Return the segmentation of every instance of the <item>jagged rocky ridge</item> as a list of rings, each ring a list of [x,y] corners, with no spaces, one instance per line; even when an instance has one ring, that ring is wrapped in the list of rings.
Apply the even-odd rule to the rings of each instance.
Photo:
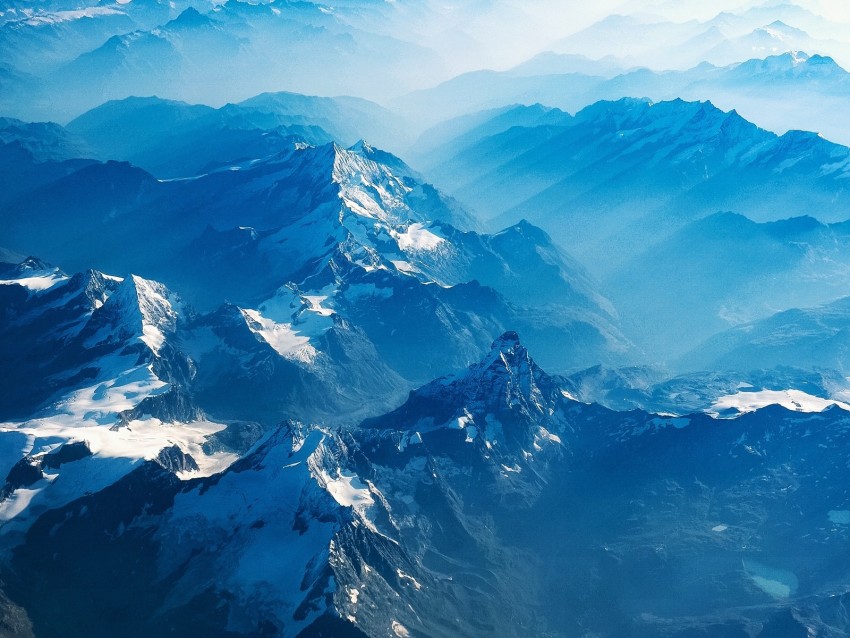
[[[840,408],[809,415],[772,407],[726,422],[700,415],[672,418],[636,411],[620,413],[576,402],[533,362],[514,332],[497,339],[488,355],[465,372],[437,380],[412,393],[400,408],[347,431],[289,423],[267,437],[255,450],[220,474],[181,482],[159,464],[145,463],[111,486],[41,515],[15,550],[6,580],[11,599],[26,610],[38,635],[112,635],[118,629],[130,636],[177,631],[216,636],[420,635],[450,636],[596,633],[603,636],[685,636],[708,631],[767,637],[802,630],[835,637],[848,629],[839,611],[847,594],[840,584],[847,574],[848,512],[842,484],[847,462],[840,453],[850,420]],[[786,552],[790,541],[801,551]]]
[[[21,467],[27,481],[11,476],[0,516],[8,531],[24,532],[44,509],[55,508],[124,477],[144,461],[154,461],[185,479],[215,473],[245,452],[284,414],[308,421],[349,424],[392,405],[420,377],[457,368],[478,356],[481,341],[526,310],[507,301],[498,291],[475,280],[451,286],[450,282],[473,276],[502,290],[518,303],[538,304],[553,311],[548,317],[525,319],[539,322],[538,338],[545,339],[553,328],[564,334],[564,349],[607,337],[582,334],[578,326],[596,324],[595,313],[612,314],[584,276],[538,230],[524,223],[495,236],[460,231],[446,224],[411,223],[401,181],[366,157],[379,153],[368,147],[349,152],[329,146],[330,156],[353,163],[334,177],[347,197],[336,225],[319,204],[313,214],[339,242],[326,247],[327,255],[302,269],[307,273],[301,285],[287,284],[256,308],[226,303],[210,311],[197,311],[163,284],[134,275],[116,277],[93,270],[71,276],[35,258],[2,264],[0,276],[4,313],[0,328],[1,372],[8,381],[0,405],[0,417],[8,434],[5,452],[9,471],[22,458],[41,458],[62,445],[85,444],[92,453],[91,470],[60,470],[39,474],[28,460]],[[377,171],[387,182],[373,193],[358,188],[356,178],[363,170]],[[428,339],[434,347],[421,351],[422,339]],[[396,261],[386,256],[390,250],[398,250]],[[388,190],[394,188],[401,194],[394,200]]]
[[[574,116],[538,107],[516,107],[483,115],[465,130],[460,122],[446,128],[441,150],[430,151],[436,160],[435,179],[488,214],[509,209],[499,223],[525,216],[551,232],[554,240],[566,246],[596,274],[623,318],[624,329],[646,355],[642,362],[669,365],[715,333],[790,308],[824,304],[848,293],[846,278],[847,230],[844,204],[848,149],[809,132],[790,131],[778,136],[712,104],[678,100],[656,103],[645,100],[626,99],[589,105]]]
[[[524,217],[548,230],[559,242],[568,239],[581,251],[580,258],[593,259],[596,273],[665,238],[686,223],[721,210],[731,210],[761,222],[808,214],[825,222],[844,221],[843,184],[849,150],[808,131],[792,130],[780,136],[758,127],[733,110],[723,110],[708,101],[673,100],[656,102],[644,99],[625,98],[591,103],[571,117],[532,119],[527,112],[537,107],[517,107],[510,113],[498,113],[443,144],[444,151],[430,150],[427,168],[434,181],[486,218],[497,217],[502,224]]]
[[[550,342],[556,334],[559,348],[546,350],[551,365],[578,367],[623,358],[631,346],[618,330],[616,313],[581,266],[558,249],[547,235],[524,221],[492,236],[478,233],[466,212],[423,181],[399,159],[363,143],[346,150],[334,144],[316,147],[293,142],[284,151],[262,159],[231,165],[194,179],[162,182],[131,166],[113,162],[92,165],[26,193],[1,211],[10,244],[43,254],[69,268],[96,266],[108,272],[140,272],[163,282],[198,309],[213,310],[225,299],[239,307],[258,310],[251,326],[267,332],[288,355],[293,342],[347,351],[349,359],[372,357],[352,353],[351,339],[370,344],[395,372],[408,381],[421,382],[470,363],[485,349],[493,334],[513,326],[523,330],[531,344]],[[434,344],[427,352],[417,347],[423,338]],[[54,213],[60,200],[68,210],[60,217]],[[322,338],[340,342],[322,346]]]

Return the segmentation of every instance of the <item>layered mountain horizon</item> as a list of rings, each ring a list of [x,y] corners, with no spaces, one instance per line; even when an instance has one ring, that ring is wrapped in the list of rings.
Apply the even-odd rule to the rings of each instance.
[[[837,638],[848,635],[850,511],[846,443],[850,413],[850,126],[850,11],[820,0],[530,2],[153,0],[12,0],[0,6],[0,632],[2,638],[197,636],[207,638],[432,638],[465,636],[576,638]]]

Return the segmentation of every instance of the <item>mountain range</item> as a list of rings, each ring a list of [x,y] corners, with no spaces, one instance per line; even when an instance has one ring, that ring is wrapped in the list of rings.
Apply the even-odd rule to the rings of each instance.
[[[421,638],[459,637],[642,638],[839,638],[850,634],[850,505],[847,494],[850,409],[850,229],[847,212],[850,9],[825,0],[650,0],[302,1],[192,0],[6,0],[0,17],[0,637]]]
[[[587,28],[550,45],[554,53],[580,54],[597,59],[612,55],[633,64],[661,70],[686,68],[704,62],[723,65],[795,50],[810,50],[847,59],[848,46],[846,35],[836,24],[795,3],[769,3],[741,12],[724,11],[707,21],[693,19],[681,22],[650,16],[612,14]]]
[[[167,3],[109,3],[73,12],[47,13],[0,25],[0,41],[5,42],[3,65],[20,77],[10,79],[2,110],[16,116],[20,107],[56,119],[69,119],[110,99],[156,94],[178,99],[220,104],[279,88],[282,84],[299,93],[341,93],[367,96],[386,95],[387,87],[404,87],[410,74],[405,70],[414,63],[424,73],[436,73],[442,64],[435,53],[409,42],[359,29],[313,3],[288,3],[281,9],[267,5],[234,1],[222,3],[198,3],[198,8],[188,5],[176,16]],[[40,50],[44,63],[25,53],[31,50]],[[286,52],[270,55],[271,51],[285,44]],[[50,99],[58,91],[64,97],[60,103]],[[384,72],[380,76],[368,72],[377,67]]]
[[[641,343],[646,352],[667,353],[673,343],[678,354],[683,355],[717,332],[768,317],[780,310],[817,306],[848,294],[848,228],[845,223],[824,224],[810,217],[797,217],[774,222],[756,223],[738,214],[717,213],[694,222],[630,260],[605,280],[608,292],[622,315],[642,322],[641,327],[625,328],[629,334],[644,334],[647,340]],[[752,369],[771,366],[758,364],[754,359]],[[652,309],[647,309],[647,298],[653,300]],[[782,363],[794,366],[793,357]],[[829,364],[823,359],[824,366],[841,369]]]
[[[266,157],[290,147],[293,138],[319,146],[335,141],[350,147],[362,138],[379,147],[397,147],[405,144],[406,135],[403,123],[393,114],[372,102],[353,98],[321,98],[288,93],[270,93],[256,96],[239,104],[230,104],[219,109],[150,97],[108,102],[72,120],[65,128],[88,144],[94,157],[131,162],[161,178],[191,177],[229,162]]]
[[[9,247],[79,271],[93,266],[105,272],[141,272],[166,284],[206,312],[226,300],[246,308],[289,307],[291,295],[332,299],[367,332],[384,357],[391,351],[380,314],[405,312],[393,290],[426,290],[427,304],[448,305],[457,321],[472,310],[464,296],[489,295],[486,325],[455,365],[463,365],[490,340],[492,331],[520,326],[533,347],[556,326],[573,328],[545,362],[563,371],[600,363],[670,363],[719,331],[787,309],[822,304],[849,293],[844,284],[843,182],[849,149],[802,131],[777,136],[708,103],[625,100],[597,103],[574,116],[549,107],[508,107],[445,123],[419,149],[431,174],[464,202],[500,215],[492,226],[510,230],[483,236],[477,221],[399,158],[361,142],[347,149],[320,140],[338,136],[357,113],[376,126],[381,114],[377,106],[285,95],[269,95],[221,110],[148,98],[107,104],[63,127],[7,122],[9,202],[3,213]],[[401,350],[392,366],[404,377],[419,382],[450,369],[411,366],[411,358]],[[76,159],[87,154],[135,159],[170,179],[159,179],[132,164]],[[339,290],[384,290],[355,300]],[[305,124],[304,111],[311,108],[323,126]],[[120,136],[110,135],[119,119],[127,123]],[[56,218],[58,202],[75,213]],[[295,306],[274,319],[290,323]],[[552,238],[522,220],[526,217],[550,233]],[[238,153],[269,154],[245,160]],[[544,303],[555,312],[531,310]]]
[[[415,176],[399,159],[362,143],[347,150],[333,143],[316,147],[291,139],[286,149],[262,159],[239,162],[193,178],[162,181],[125,162],[86,163],[83,168],[19,195],[3,212],[9,245],[81,271],[93,267],[106,272],[141,272],[158,279],[203,314],[229,304],[214,321],[229,321],[238,308],[251,309],[250,323],[286,357],[294,345],[333,351],[328,357],[367,366],[379,352],[381,362],[410,382],[419,382],[472,361],[497,332],[509,326],[522,326],[533,344],[558,339],[549,360],[560,369],[583,367],[602,359],[613,364],[627,356],[631,346],[618,329],[616,312],[581,266],[559,249],[543,231],[523,222],[491,235],[477,233],[468,214]],[[387,384],[371,382],[377,395],[390,396],[399,389],[396,377],[381,373]],[[426,338],[434,347],[423,353],[418,346]],[[57,202],[65,202],[64,215],[56,215]]]
[[[617,100],[624,96],[645,97],[659,102],[679,98],[692,101],[710,101],[726,111],[734,109],[747,119],[767,129],[781,134],[793,129],[816,131],[835,141],[850,144],[850,133],[842,119],[829,116],[845,104],[850,84],[846,70],[831,57],[794,47],[762,57],[746,57],[734,63],[719,66],[704,62],[684,70],[658,70],[630,65],[608,57],[599,62],[579,55],[547,53],[507,71],[484,70],[463,74],[434,87],[412,93],[393,102],[394,108],[414,121],[435,125],[444,120],[512,104],[532,105],[539,103],[574,113],[599,100]],[[429,131],[422,134],[423,141],[432,135]]]
[[[844,410],[838,408],[816,415],[767,408],[722,425],[705,416],[670,418],[635,411],[624,415],[576,402],[533,362],[514,332],[497,338],[489,354],[468,370],[423,386],[396,410],[343,432],[289,423],[267,435],[226,471],[208,478],[172,471],[163,462],[144,461],[107,488],[92,490],[47,513],[20,532],[6,579],[8,616],[25,608],[33,631],[41,636],[67,635],[68,630],[106,636],[119,629],[133,635],[178,631],[220,635],[478,635],[482,632],[508,636],[551,631],[593,631],[607,635],[684,636],[694,632],[744,632],[764,636],[806,631],[834,637],[847,630],[839,581],[846,576],[846,509],[840,480],[847,468],[824,448],[841,443]],[[28,489],[50,491],[67,476],[106,462],[102,453],[67,444],[44,455],[35,452],[8,476],[6,490],[14,496]],[[45,598],[40,587],[62,575],[66,586]],[[786,549],[792,540],[806,552],[790,554]]]
[[[524,217],[540,225],[598,272],[610,270],[638,247],[654,244],[688,222],[721,210],[732,210],[760,222],[810,214],[825,222],[844,221],[842,199],[847,149],[811,133],[791,131],[781,137],[759,128],[733,111],[726,113],[710,103],[678,100],[657,103],[643,99],[622,99],[615,102],[598,102],[573,116],[548,110],[544,120],[536,119],[541,107],[520,107],[492,114],[483,121],[467,120],[472,126],[427,152],[426,172],[451,194],[468,203],[474,200],[476,212],[499,223]]]
[[[713,336],[686,357],[687,365],[692,368],[735,369],[769,368],[793,365],[812,368],[831,369],[846,375],[847,369],[847,325],[848,299],[844,297],[819,306],[787,309],[763,319],[745,323]]]

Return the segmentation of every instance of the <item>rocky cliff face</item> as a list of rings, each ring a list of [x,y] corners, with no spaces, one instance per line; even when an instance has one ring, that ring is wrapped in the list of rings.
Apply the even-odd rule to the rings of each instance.
[[[620,413],[577,402],[533,361],[514,332],[498,337],[487,356],[463,372],[422,386],[398,410],[340,431],[290,421],[268,435],[243,458],[214,476],[191,478],[191,456],[171,447],[110,485],[40,515],[14,548],[7,591],[27,611],[38,636],[66,635],[69,624],[90,636],[111,635],[119,626],[131,636],[177,631],[216,636],[384,636],[567,635],[590,631],[603,636],[689,636],[696,632],[770,637],[800,630],[833,637],[849,629],[841,614],[850,516],[842,489],[847,459],[833,453],[848,435],[850,419],[840,407],[809,415],[773,406],[722,422],[703,415],[671,417],[636,411]],[[65,469],[92,459],[67,447],[27,462],[8,481],[36,486],[58,465]],[[58,580],[75,586],[54,588]],[[789,542],[801,550],[789,555]]]

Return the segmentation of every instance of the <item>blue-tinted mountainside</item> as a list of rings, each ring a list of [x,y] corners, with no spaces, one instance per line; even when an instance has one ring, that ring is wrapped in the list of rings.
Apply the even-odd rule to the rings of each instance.
[[[294,385],[314,387],[309,375],[318,375],[344,396],[360,396],[354,386],[369,382],[379,403],[396,395],[403,386],[461,367],[475,359],[496,334],[510,327],[522,327],[531,343],[546,344],[552,365],[564,370],[588,366],[600,359],[613,364],[627,359],[633,347],[619,330],[616,312],[581,266],[558,248],[544,232],[524,222],[488,236],[467,228],[474,223],[464,211],[419,180],[402,161],[363,143],[347,150],[333,144],[315,147],[291,140],[285,150],[262,159],[237,163],[192,179],[161,181],[126,162],[93,163],[20,196],[3,210],[9,245],[46,256],[71,271],[93,268],[109,273],[142,273],[165,284],[195,310],[178,311],[178,329],[220,331],[219,324],[234,323],[237,329],[266,345],[271,368],[266,377],[271,387],[287,388],[272,404],[290,406],[290,413],[305,418],[315,409],[326,419],[334,420],[335,396],[288,388],[294,378],[275,371],[279,364],[304,377]],[[214,400],[226,356],[192,377]],[[218,393],[222,410],[235,414],[225,394]],[[76,202],[61,214],[55,214],[60,202]],[[216,340],[197,353],[185,352],[195,362]],[[360,377],[347,385],[343,374]],[[18,316],[12,324],[33,322]]]
[[[106,103],[74,119],[67,128],[97,150],[98,157],[131,162],[163,178],[188,177],[216,168],[227,162],[265,157],[284,150],[291,145],[291,137],[317,145],[337,141],[349,147],[362,138],[378,146],[395,145],[404,138],[403,125],[395,116],[372,102],[350,98],[320,98],[287,93],[262,94],[239,104],[229,104],[219,109],[154,98],[130,98]]]
[[[442,0],[5,0],[0,3],[0,638],[529,638],[844,638],[850,634],[850,375],[850,210],[847,185],[850,174],[850,12],[834,1],[656,0],[446,3]]]
[[[462,201],[473,202],[475,210],[500,222],[525,217],[547,230],[599,272],[604,272],[627,257],[665,237],[688,222],[719,210],[731,210],[761,222],[809,214],[823,221],[844,221],[843,185],[849,150],[810,133],[794,131],[778,136],[755,126],[734,112],[723,112],[709,103],[677,101],[655,103],[645,100],[624,99],[616,102],[598,102],[557,125],[512,126],[493,134],[486,124],[463,134],[459,144],[448,143],[451,155],[427,173]]]
[[[2,66],[9,69],[8,89],[1,104],[5,113],[67,120],[106,101],[137,95],[160,95],[175,99],[221,104],[285,86],[290,90],[312,94],[386,96],[412,89],[410,67],[415,64],[423,75],[442,74],[446,66],[432,50],[392,36],[362,29],[326,7],[306,2],[285,4],[281,8],[232,0],[223,3],[199,2],[162,3],[144,2],[114,3],[10,21],[0,26],[0,40],[3,44]],[[51,97],[60,93],[63,100],[53,101]]]
[[[580,56],[549,53],[509,71],[477,71],[459,76],[432,88],[413,93],[392,103],[398,111],[427,126],[452,118],[512,104],[532,105],[538,103],[574,112],[601,100],[616,100],[626,96],[639,96],[661,101],[679,98],[691,101],[710,101],[725,110],[736,109],[743,117],[779,134],[790,129],[814,130],[844,144],[850,144],[850,131],[844,121],[831,116],[841,108],[850,93],[850,74],[831,57],[817,54],[818,49],[808,49],[812,55],[801,50],[783,49],[766,57],[756,52],[731,65],[719,66],[703,63],[682,71],[657,70],[611,59],[596,61]],[[777,108],[777,104],[786,104],[791,108]]]
[[[849,236],[847,223],[824,224],[810,217],[796,217],[781,221],[757,223],[734,213],[716,213],[687,225],[667,239],[649,248],[617,269],[606,280],[609,292],[624,317],[643,323],[631,334],[645,334],[643,345],[647,352],[682,354],[716,332],[773,314],[776,310],[822,304],[850,293],[847,279]]]
[[[144,463],[118,481],[48,513],[29,527],[12,557],[15,574],[6,587],[16,603],[25,607],[39,636],[62,635],[69,623],[92,636],[109,635],[119,628],[132,637],[181,630],[210,635],[383,635],[388,631],[435,636],[522,635],[563,629],[588,630],[604,636],[684,636],[711,631],[766,636],[806,632],[835,637],[846,631],[840,582],[846,577],[846,512],[841,485],[847,461],[833,452],[846,434],[846,412],[837,408],[813,417],[772,407],[722,424],[702,415],[671,419],[637,411],[624,415],[573,401],[532,360],[513,332],[498,338],[486,358],[463,373],[424,386],[396,411],[341,433],[290,423],[266,437],[243,459],[216,477],[177,480],[164,458]],[[99,456],[66,448],[28,459],[29,480],[22,469],[10,473],[6,489],[40,488],[39,471],[72,476],[78,464],[96,465]],[[37,583],[61,577],[70,585],[47,597]],[[139,591],[129,607],[119,593]],[[104,617],[103,609],[125,609],[121,616]],[[96,602],[86,595],[93,587],[104,592]],[[63,630],[52,625],[57,613],[64,617]],[[802,551],[789,554],[789,542]]]
[[[683,363],[693,369],[731,369],[742,370],[783,366],[799,366],[832,369],[847,374],[848,332],[848,299],[844,297],[825,305],[806,308],[794,308],[780,312],[759,321],[750,322],[713,336],[682,359]]]

